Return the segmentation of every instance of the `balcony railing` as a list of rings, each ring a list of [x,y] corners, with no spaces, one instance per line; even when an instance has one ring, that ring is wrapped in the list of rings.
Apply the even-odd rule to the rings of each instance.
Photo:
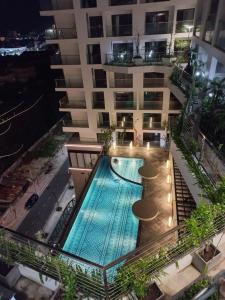
[[[93,109],[105,109],[105,104],[104,99],[100,100],[93,100],[93,101],[92,105]]]
[[[140,57],[137,59],[133,53],[124,51],[125,52],[110,53],[106,54],[106,61],[105,63],[109,65],[123,66],[127,66],[146,65],[166,65],[170,66],[172,62],[176,60],[176,57],[171,54],[169,57],[164,50],[164,52],[155,52],[152,50],[147,50],[143,51],[140,51],[139,54]],[[182,55],[182,51],[181,51],[179,56],[181,56]]]
[[[153,87],[153,88],[156,87],[166,87],[166,84],[167,82],[165,78],[144,78],[143,85],[144,88]]]
[[[87,128],[89,127],[88,122],[88,120],[71,120],[73,121],[68,121],[64,122],[63,127],[74,127],[83,128]]]
[[[114,84],[111,85],[111,87],[116,88],[132,88],[133,86],[133,79],[114,79]]]
[[[60,0],[40,0],[40,9],[41,11],[58,10],[62,10],[73,9],[73,1],[71,0],[62,1]]]
[[[96,54],[94,55],[89,55],[87,56],[87,60],[88,64],[101,64],[101,54]]]
[[[50,29],[45,30],[45,37],[47,40],[64,39],[72,39],[77,38],[76,29],[74,28],[68,28],[54,29],[50,28]]]
[[[177,102],[178,101],[174,101],[170,100],[169,106],[169,110],[181,110],[182,106],[182,104]]]
[[[131,110],[135,110],[137,106],[136,102],[132,100],[127,100],[121,101],[115,100],[114,105],[114,109]]]
[[[117,128],[120,129],[133,129],[133,121],[128,121],[118,120],[117,123]]]
[[[218,36],[216,42],[216,46],[222,50],[225,51],[225,22],[223,21],[219,21],[219,25]]]
[[[146,23],[145,26],[145,34],[147,35],[162,34],[166,34],[170,33],[171,29],[170,31],[170,25],[169,27],[170,23],[168,22],[159,22],[155,23]]]
[[[103,26],[101,25],[97,26],[89,26],[88,31],[88,37],[91,38],[102,37],[104,36],[103,31]]]
[[[151,122],[150,120],[148,121],[144,121],[143,124],[143,129],[149,130],[154,129],[152,130],[157,129],[163,129],[163,127],[161,123],[162,122]]]
[[[85,100],[69,100],[69,102],[67,103],[62,104],[61,103],[60,108],[65,109],[86,109],[86,104]]]
[[[107,80],[105,79],[95,79],[93,83],[94,88],[107,88]]]
[[[194,20],[185,20],[181,21],[177,21],[176,24],[176,33],[189,33],[193,31],[193,28]]]
[[[109,0],[109,5],[112,6],[123,5],[136,4],[137,2],[137,0]]]
[[[58,88],[83,88],[83,84],[82,82],[78,82],[68,79],[67,80],[63,79],[55,79],[55,87]]]
[[[55,55],[51,57],[51,64],[54,65],[80,65],[80,56],[78,55],[65,55],[55,54]]]
[[[124,25],[114,26],[114,25],[107,27],[107,36],[110,37],[128,36],[132,36],[132,24],[126,24],[128,25]]]
[[[141,106],[140,104],[140,109],[147,110],[162,110],[163,102],[164,101],[144,100],[143,104]]]
[[[108,121],[99,121],[97,125],[99,129],[100,128],[109,128],[110,126],[110,122]]]

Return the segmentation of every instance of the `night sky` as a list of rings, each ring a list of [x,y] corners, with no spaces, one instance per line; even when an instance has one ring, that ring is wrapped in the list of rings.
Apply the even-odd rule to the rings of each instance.
[[[39,12],[39,0],[0,0],[0,32],[3,33],[7,32],[9,30],[15,30],[19,32],[23,32],[24,33],[32,31],[37,31],[39,32],[48,26],[51,22],[48,18],[44,17],[40,17]]]

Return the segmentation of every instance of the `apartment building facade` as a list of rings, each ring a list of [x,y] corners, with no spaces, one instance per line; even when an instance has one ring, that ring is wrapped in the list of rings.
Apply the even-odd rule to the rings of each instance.
[[[196,7],[195,21],[193,38],[192,39],[193,43],[193,47],[197,47],[199,58],[204,64],[205,70],[205,74],[209,79],[220,78],[225,78],[225,21],[224,23],[225,15],[225,0],[198,0]]]
[[[185,1],[173,0],[168,1],[148,0],[63,0],[50,0],[41,5],[41,16],[53,16],[55,25],[46,31],[46,43],[57,44],[57,51],[52,60],[52,68],[58,70],[59,78],[55,78],[56,90],[64,93],[59,110],[71,113],[71,119],[63,128],[65,132],[72,132],[81,140],[101,141],[102,135],[102,130],[111,126],[116,128],[114,139],[117,144],[133,141],[137,145],[141,145],[147,142],[163,146],[166,141],[168,117],[179,113],[181,104],[171,92],[166,83],[172,70],[171,61],[179,56],[182,57],[184,48],[189,46],[192,34],[196,1],[192,0]]]

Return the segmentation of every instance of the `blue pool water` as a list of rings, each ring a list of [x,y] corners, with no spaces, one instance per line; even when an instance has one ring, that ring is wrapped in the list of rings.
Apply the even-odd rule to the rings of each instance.
[[[138,172],[138,169],[142,166],[144,162],[143,159],[126,158],[122,157],[112,157],[111,162],[113,169],[122,177],[135,182],[140,183],[142,182],[142,179]],[[116,159],[117,161],[114,160]]]
[[[118,177],[110,168],[110,159],[107,157],[103,157],[86,195],[80,210],[69,233],[64,245],[63,250],[102,265],[106,265],[115,259],[135,249],[137,238],[139,220],[132,214],[132,204],[137,200],[141,198],[142,192],[142,186],[129,182]],[[130,168],[134,168],[137,164],[133,164]]]

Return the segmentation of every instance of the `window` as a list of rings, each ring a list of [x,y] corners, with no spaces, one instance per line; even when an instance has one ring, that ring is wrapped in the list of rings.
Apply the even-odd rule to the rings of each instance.
[[[92,45],[87,45],[87,58],[88,64],[101,64],[101,55],[100,44],[90,44]]]
[[[97,5],[96,0],[81,0],[81,8],[88,8],[97,7]]]
[[[102,37],[103,37],[103,29],[102,16],[90,16],[89,19],[88,30],[88,34],[89,38]]]
[[[115,36],[128,36],[132,35],[132,14],[122,14],[120,15],[112,15],[112,35]]]
[[[94,87],[97,88],[105,88],[107,87],[106,72],[104,70],[100,69],[95,69],[94,72]]]

